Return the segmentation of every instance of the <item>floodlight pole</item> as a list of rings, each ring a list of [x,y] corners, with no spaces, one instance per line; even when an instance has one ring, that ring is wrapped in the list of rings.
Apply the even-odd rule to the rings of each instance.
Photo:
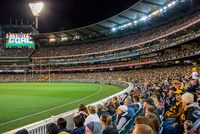
[[[35,23],[35,28],[38,29],[38,26],[39,16],[36,16]]]
[[[35,28],[38,29],[38,23],[39,17],[42,11],[43,7],[43,3],[41,2],[38,2],[34,3],[29,3],[29,6],[33,14],[34,17],[35,15]]]

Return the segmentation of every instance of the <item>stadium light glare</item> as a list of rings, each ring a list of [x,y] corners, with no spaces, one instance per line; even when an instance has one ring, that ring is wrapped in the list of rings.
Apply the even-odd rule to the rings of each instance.
[[[158,11],[162,13],[163,11],[163,9],[162,8]]]
[[[134,23],[136,25],[138,21],[135,20]]]
[[[145,21],[149,18],[147,16],[143,16],[140,20]]]
[[[116,30],[116,28],[112,28],[112,31],[115,32]]]
[[[44,7],[44,6],[43,2],[37,2],[35,3],[29,3],[29,6],[33,14],[33,16],[37,17],[36,18],[36,21],[35,26],[36,24],[36,29],[38,29],[38,18],[40,15]]]
[[[134,24],[135,25],[137,25],[138,22],[143,21],[145,22],[146,21],[150,19],[155,16],[162,15],[162,13],[167,12],[168,8],[171,8],[175,6],[179,3],[185,2],[187,0],[178,1],[180,0],[176,0],[172,1],[171,3],[169,3],[165,6],[159,9],[158,9],[155,11],[151,13],[147,16],[145,16],[141,17],[141,18],[129,23],[125,24],[121,26],[117,27],[111,29],[114,33],[115,31],[121,29],[119,30],[123,30],[123,29],[128,27]]]
[[[55,42],[56,42],[56,39],[53,38],[49,39],[49,41],[50,43]]]

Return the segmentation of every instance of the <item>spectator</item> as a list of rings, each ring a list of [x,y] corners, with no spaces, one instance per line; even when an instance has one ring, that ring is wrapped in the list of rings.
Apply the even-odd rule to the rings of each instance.
[[[99,117],[97,114],[94,106],[88,106],[88,112],[89,114],[85,120],[84,125],[85,125],[91,122],[91,121],[96,122],[100,122]]]
[[[143,124],[136,124],[132,134],[155,134],[155,133],[151,127],[147,125]]]
[[[127,106],[123,105],[122,105],[118,107],[116,111],[117,113],[117,123],[116,126],[117,124],[117,129],[120,130],[131,117],[128,113],[128,109]]]
[[[80,104],[78,110],[78,114],[80,114],[85,120],[88,115],[88,111],[87,108],[84,104]]]
[[[76,128],[74,130],[73,128],[72,134],[85,134],[85,128],[84,124],[85,120],[81,115],[78,115],[74,117],[73,120]]]
[[[57,123],[59,130],[58,134],[70,134],[71,132],[69,129],[68,131],[66,127],[67,125],[67,121],[63,118],[59,118],[57,121]]]
[[[102,124],[99,122],[93,122],[93,121],[89,123],[86,125],[86,130],[85,134],[102,134],[104,129]]]
[[[118,131],[116,127],[111,125],[111,120],[112,122],[111,116],[104,114],[100,117],[101,124],[102,123],[104,127],[104,129],[103,134],[118,134]]]
[[[27,130],[26,129],[23,129],[18,131],[14,134],[29,134]]]
[[[153,123],[153,128],[152,128],[154,131],[155,132],[158,134],[160,129],[160,122],[158,118],[155,114],[151,113],[149,113],[146,115],[144,116],[147,117],[150,121],[151,119],[152,125]]]
[[[99,117],[104,114],[110,115],[110,113],[109,113],[107,108],[101,104],[98,104],[97,107],[97,113]]]
[[[48,134],[58,134],[59,130],[58,126],[54,123],[49,123],[51,124],[47,124],[47,126],[46,126]]]
[[[135,122],[136,126],[138,124],[143,124],[147,125],[151,127],[156,134],[157,127],[156,129],[157,126],[154,126],[157,124],[153,124],[155,123],[151,121],[153,120],[151,120],[147,117],[143,116],[138,116],[137,118],[136,116]]]
[[[135,112],[135,110],[134,105],[130,96],[127,96],[124,101],[124,105],[128,107],[128,113],[132,118],[134,116]]]

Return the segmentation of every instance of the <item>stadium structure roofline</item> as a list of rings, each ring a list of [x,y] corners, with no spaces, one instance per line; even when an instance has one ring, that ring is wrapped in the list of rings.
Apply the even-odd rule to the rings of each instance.
[[[77,28],[61,31],[56,32],[44,33],[39,34],[31,35],[33,39],[40,40],[40,39],[44,39],[44,37],[46,37],[45,39],[49,39],[49,40],[53,38],[54,39],[67,38],[73,40],[74,38],[83,39],[87,38],[91,36],[97,37],[105,34],[110,33],[112,28],[133,22],[139,18],[147,16],[153,12],[160,9],[162,7],[166,6],[167,2],[168,3],[170,2],[167,0],[156,0],[158,1],[152,0],[140,0],[138,1],[130,7],[123,11],[111,17],[96,23],[89,25]],[[179,1],[181,0],[177,0]]]

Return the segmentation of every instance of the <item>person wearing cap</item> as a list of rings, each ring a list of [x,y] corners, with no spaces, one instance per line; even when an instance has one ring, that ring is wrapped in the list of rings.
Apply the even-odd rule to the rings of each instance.
[[[182,90],[178,90],[180,89],[177,90],[174,92],[176,100],[176,103],[173,105],[175,106],[173,106],[167,111],[166,112],[164,116],[166,117],[164,118],[178,118],[180,115],[181,110],[180,112],[182,105],[181,97],[182,93]]]
[[[116,126],[119,131],[131,117],[128,113],[128,107],[124,105],[120,105],[117,109],[116,111],[117,115],[117,121]]]
[[[91,121],[93,122],[88,123],[86,126],[85,134],[102,134],[104,129],[103,125],[99,122],[95,122]]]
[[[146,111],[149,107],[154,107],[155,108],[155,112],[157,113],[155,113],[159,120],[160,120],[159,112],[157,107],[155,106],[154,101],[152,98],[146,98],[148,99],[144,99],[143,102],[143,108],[144,112],[143,110],[143,115],[145,115]]]

